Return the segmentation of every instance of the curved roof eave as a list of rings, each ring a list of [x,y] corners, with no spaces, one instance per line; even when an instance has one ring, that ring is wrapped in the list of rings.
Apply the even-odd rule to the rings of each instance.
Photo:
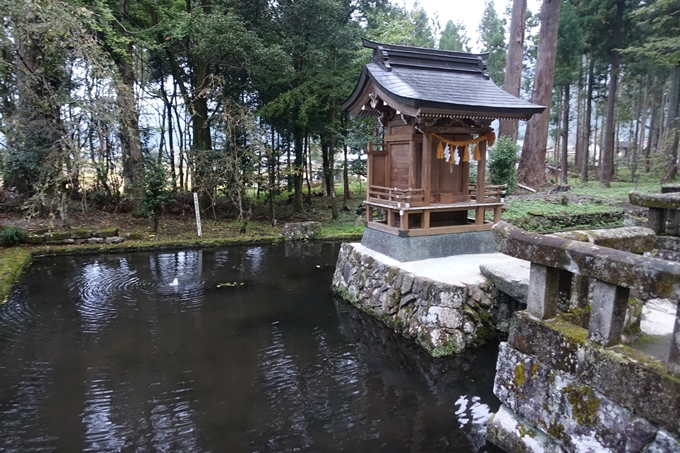
[[[425,100],[398,95],[388,89],[382,84],[367,70],[367,75],[373,83],[386,93],[390,95],[395,101],[417,109],[428,108],[443,110],[455,110],[471,112],[487,113],[491,114],[498,113],[514,114],[531,116],[542,113],[546,108],[542,106],[530,107],[503,107],[463,104],[447,103]],[[362,68],[362,76],[364,76],[364,71]]]

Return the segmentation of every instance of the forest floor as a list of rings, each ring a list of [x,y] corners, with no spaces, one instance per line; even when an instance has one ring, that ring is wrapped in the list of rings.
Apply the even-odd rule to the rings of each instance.
[[[276,225],[272,226],[269,204],[264,204],[264,197],[254,201],[250,207],[252,213],[247,225],[237,219],[237,212],[227,203],[218,204],[214,214],[211,209],[201,213],[202,219],[203,240],[243,237],[280,237],[285,223],[300,221],[319,221],[323,224],[322,237],[344,237],[350,235],[359,236],[363,231],[363,215],[357,215],[357,210],[366,194],[356,186],[350,200],[343,204],[343,193],[338,193],[339,218],[333,221],[329,199],[318,195],[318,187],[305,205],[305,213],[294,213],[288,193],[277,197],[276,210]],[[611,188],[599,188],[598,181],[585,184],[574,184],[568,192],[557,192],[554,187],[548,187],[534,194],[518,188],[514,194],[507,197],[503,218],[510,221],[526,215],[571,215],[609,211],[619,209],[636,216],[646,216],[646,209],[628,204],[628,192],[632,190],[647,192],[660,192],[660,184],[656,182],[637,184],[622,182],[613,182]],[[85,207],[81,202],[74,202],[69,209],[69,228],[103,229],[117,227],[121,236],[129,232],[135,240],[150,242],[197,239],[196,223],[192,203],[175,203],[160,217],[158,232],[152,232],[150,219],[136,217],[129,213],[110,212]],[[19,207],[0,210],[0,226],[18,226],[29,232],[47,229],[57,231],[67,229],[58,217],[50,216],[27,219]]]

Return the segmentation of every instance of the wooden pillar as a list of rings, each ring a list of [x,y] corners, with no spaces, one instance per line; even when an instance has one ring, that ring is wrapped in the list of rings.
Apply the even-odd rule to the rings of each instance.
[[[555,316],[557,311],[557,304],[559,293],[559,284],[560,270],[556,268],[541,265],[532,262],[530,269],[530,278],[527,297],[527,308],[530,314],[535,317],[542,320],[549,319]]]
[[[409,179],[408,177],[409,184],[409,188],[413,189],[417,188],[417,177],[416,173],[417,165],[416,160],[417,154],[416,150],[418,145],[419,144],[413,140],[414,136],[412,135],[409,148],[409,154],[410,152],[409,161]]]
[[[368,222],[372,222],[373,220],[373,209],[371,205],[366,204],[366,221]]]
[[[430,227],[430,211],[428,210],[424,210],[422,216],[422,229],[429,229]]]
[[[367,171],[366,194],[366,200],[370,199],[369,198],[370,188],[373,183],[373,174],[372,172],[374,163],[373,162],[373,155],[368,153],[367,166]],[[372,148],[372,143],[368,141],[368,146],[369,152]]]
[[[605,346],[611,346],[620,343],[624,327],[629,295],[629,289],[615,285],[602,281],[596,279],[594,283],[591,306],[591,311],[588,335],[589,340],[596,342]]]
[[[422,184],[424,191],[424,206],[430,206],[431,186],[432,157],[431,143],[426,134],[423,134],[422,155]],[[428,222],[429,220],[429,213],[428,215]]]
[[[484,203],[485,185],[486,159],[486,148],[487,144],[484,140],[477,145],[479,147],[480,159],[478,162],[477,171],[477,180],[476,184],[477,194],[476,192],[477,203]]]
[[[387,212],[387,216],[386,218],[387,222],[387,226],[392,227],[396,226],[395,225],[395,217],[394,212],[392,209],[388,209]]]
[[[409,229],[409,224],[408,226],[409,219],[409,215],[408,211],[401,210],[400,213],[400,230],[405,231]]]

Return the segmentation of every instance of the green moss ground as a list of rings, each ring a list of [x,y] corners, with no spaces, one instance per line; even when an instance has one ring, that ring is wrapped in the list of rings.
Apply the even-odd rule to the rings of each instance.
[[[0,250],[0,304],[4,303],[7,299],[19,277],[30,264],[32,259],[32,253],[30,249],[17,247],[18,248],[6,248]]]

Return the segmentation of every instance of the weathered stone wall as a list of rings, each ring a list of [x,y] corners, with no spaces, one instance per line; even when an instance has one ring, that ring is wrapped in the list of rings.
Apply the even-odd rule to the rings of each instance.
[[[395,266],[388,265],[366,254],[359,252],[350,244],[343,244],[339,254],[332,285],[334,293],[361,310],[374,316],[406,337],[415,340],[432,355],[436,357],[457,353],[469,348],[479,347],[495,337],[497,332],[495,327],[498,321],[497,291],[492,283],[486,282],[476,285],[452,285],[413,275]]]
[[[587,331],[557,320],[549,322],[539,321],[523,312],[515,314],[516,320],[508,342],[500,345],[494,391],[504,405],[490,421],[487,433],[487,440],[510,452],[532,451],[537,452],[680,452],[680,445],[676,440],[680,432],[680,382],[665,371],[663,364],[624,346],[618,346],[615,351],[586,341]]]

